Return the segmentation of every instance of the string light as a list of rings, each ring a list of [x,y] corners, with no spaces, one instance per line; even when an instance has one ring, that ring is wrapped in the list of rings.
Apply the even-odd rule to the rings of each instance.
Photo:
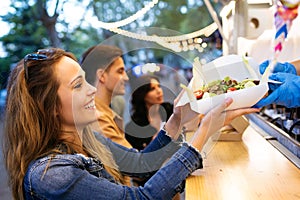
[[[202,35],[206,36],[206,37],[210,36],[213,32],[217,30],[218,27],[216,23],[212,23],[206,27],[197,31],[191,33],[185,34],[178,36],[155,36],[155,37],[147,35],[144,35],[128,31],[118,28],[107,29],[110,30],[112,32],[123,35],[128,37],[146,41],[150,41],[154,42],[159,38],[167,42],[171,42],[184,41],[189,39],[196,38]],[[201,39],[198,40],[201,41]]]
[[[201,38],[199,38],[202,34],[206,37],[210,36],[213,32],[217,30],[218,28],[217,24],[215,22],[211,24],[204,28],[191,33],[185,34],[178,36],[163,36],[151,35],[153,36],[142,34],[136,33],[117,28],[107,29],[110,30],[110,31],[127,37],[145,41],[155,42],[164,47],[174,50],[175,52],[186,51],[189,49],[193,49],[195,48],[199,50],[199,48],[195,47],[189,47],[191,46],[195,46],[194,42],[199,44],[203,42]],[[201,50],[202,52],[203,48],[207,47],[207,44],[206,46],[202,46]]]
[[[97,21],[94,25],[108,30],[114,28],[116,28],[124,26],[134,21],[145,14],[158,3],[158,0],[153,0],[153,1],[146,5],[145,7],[138,11],[134,14],[126,19],[115,22],[107,22]]]
[[[200,48],[200,44],[202,43],[202,38],[198,38],[202,35],[206,37],[210,36],[214,32],[218,29],[218,24],[215,22],[202,29],[198,30],[194,32],[177,36],[163,36],[151,35],[153,36],[143,34],[135,33],[118,28],[127,25],[142,16],[158,3],[158,0],[154,0],[148,4],[143,8],[131,16],[123,20],[108,23],[97,20],[94,24],[94,26],[102,28],[121,35],[139,40],[146,41],[154,42],[164,47],[171,49],[176,52],[185,51],[196,49],[199,51],[203,51],[203,49],[207,46],[203,45]]]

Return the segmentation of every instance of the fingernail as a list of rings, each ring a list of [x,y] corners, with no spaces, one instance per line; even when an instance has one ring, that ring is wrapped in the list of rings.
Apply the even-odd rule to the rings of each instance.
[[[226,104],[228,104],[232,102],[233,101],[232,98],[229,97],[225,99]]]
[[[225,100],[226,103],[230,102],[231,100],[230,96],[229,98],[228,96]]]

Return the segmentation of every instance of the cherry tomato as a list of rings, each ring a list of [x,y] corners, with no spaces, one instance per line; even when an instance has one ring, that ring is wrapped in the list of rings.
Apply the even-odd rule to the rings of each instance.
[[[237,90],[235,87],[231,87],[227,89],[227,92],[231,92]]]
[[[198,91],[194,91],[194,93],[196,97],[197,100],[201,99],[203,96],[204,92],[201,90],[196,90]]]

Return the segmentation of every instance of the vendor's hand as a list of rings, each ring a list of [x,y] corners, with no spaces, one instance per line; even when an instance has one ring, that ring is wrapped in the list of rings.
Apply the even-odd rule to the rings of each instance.
[[[281,72],[295,74],[296,76],[297,72],[295,68],[294,65],[291,64],[287,62],[283,63],[277,62],[275,66],[274,65],[273,73]],[[264,61],[264,62],[260,64],[259,69],[261,74],[263,74],[268,66],[269,66],[269,60],[268,60]]]
[[[267,97],[259,101],[254,107],[261,107],[274,103],[278,105],[282,105],[288,107],[288,108],[295,107],[299,107],[300,105],[300,76],[299,76],[292,74],[286,73],[282,73],[278,72],[278,73],[273,74],[269,77],[270,79],[282,82],[282,84],[275,84],[269,83],[270,88],[271,92]]]
[[[230,124],[233,119],[240,116],[251,113],[258,112],[260,111],[260,109],[254,108],[245,108],[225,111],[226,108],[233,102],[232,98],[226,98],[225,101],[207,113],[203,119],[202,119],[200,127],[198,129],[194,135],[191,141],[191,144],[201,152],[202,148],[210,136],[211,136],[219,130],[224,126]]]

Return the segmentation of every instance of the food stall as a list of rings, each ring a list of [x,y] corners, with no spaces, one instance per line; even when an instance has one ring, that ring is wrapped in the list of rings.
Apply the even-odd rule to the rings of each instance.
[[[251,57],[258,63],[271,59],[275,57],[278,62],[290,62],[300,58],[299,51],[300,53],[300,17],[292,18],[289,25],[288,25],[286,38],[282,42],[282,47],[279,52],[274,51],[274,46],[279,42],[275,38],[278,32],[278,28],[274,25],[279,23],[275,17],[276,7],[273,1],[267,0],[263,0],[259,1],[255,0],[248,0],[246,1],[230,1],[224,8],[220,14],[222,18],[224,35],[227,37],[223,43],[223,49],[224,55],[234,54]],[[298,158],[300,158],[299,141],[300,130],[299,121],[300,119],[299,108],[295,108],[289,109],[282,106],[270,105],[263,109],[261,113],[257,114],[253,114],[248,118],[251,120],[273,137]],[[298,12],[299,14],[299,8],[297,8]]]
[[[188,177],[186,184],[186,188],[185,199],[189,200],[206,199],[212,200],[229,199],[241,199],[245,200],[262,199],[300,199],[300,122],[300,108],[285,108],[284,106],[270,105],[262,109],[260,113],[256,113],[245,116],[246,124],[242,131],[236,133],[236,137],[227,137],[227,139],[220,139],[215,142],[208,154],[203,155],[203,169],[198,170]],[[272,54],[272,45],[274,33],[272,16],[273,18],[272,2],[268,1],[231,1],[221,14],[222,18],[224,35],[228,37],[223,42],[223,47],[224,55],[236,54],[251,57],[258,63],[271,58]],[[284,44],[283,49],[277,60],[281,62],[291,61],[300,57],[299,53],[300,51],[300,34],[299,25],[291,27],[287,39]],[[293,23],[300,24],[300,19],[298,16]],[[188,132],[187,139],[191,138],[193,132]]]

